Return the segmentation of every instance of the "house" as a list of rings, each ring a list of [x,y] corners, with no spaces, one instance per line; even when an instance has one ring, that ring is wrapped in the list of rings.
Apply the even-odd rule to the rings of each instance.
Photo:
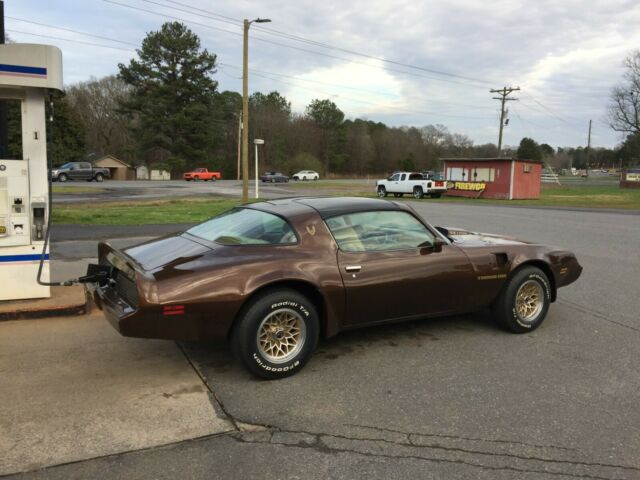
[[[136,180],[136,171],[134,167],[111,155],[105,155],[92,162],[94,166],[99,167],[108,168],[110,172],[112,180]]]

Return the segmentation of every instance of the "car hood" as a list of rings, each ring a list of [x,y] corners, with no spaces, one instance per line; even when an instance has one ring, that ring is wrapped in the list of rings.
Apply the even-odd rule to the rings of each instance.
[[[153,240],[124,249],[123,252],[145,270],[152,270],[172,263],[176,264],[192,260],[203,255],[211,249],[180,234]]]
[[[437,227],[437,229],[454,242],[453,243],[462,247],[469,246],[511,245],[522,245],[530,243],[513,237],[496,235],[485,233],[473,232],[458,228],[450,227]]]

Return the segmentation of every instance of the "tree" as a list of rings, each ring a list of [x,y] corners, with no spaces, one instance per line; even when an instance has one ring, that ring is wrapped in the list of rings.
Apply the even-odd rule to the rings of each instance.
[[[549,145],[549,144],[544,143],[539,145],[543,157],[550,157],[554,156],[555,152],[554,148]]]
[[[623,143],[620,147],[618,154],[619,159],[626,165],[633,165],[640,164],[640,134],[630,134]]]
[[[260,138],[266,140],[262,150],[261,161],[275,169],[286,169],[284,164],[288,156],[288,134],[291,116],[291,103],[277,91],[273,91],[266,95],[260,92],[253,93],[249,100],[250,105],[249,131],[253,138]]]
[[[127,116],[120,110],[120,105],[128,100],[130,93],[129,85],[112,74],[99,80],[93,79],[70,86],[67,90],[67,99],[85,127],[87,149],[97,154],[112,154],[124,160],[135,163],[133,140],[131,136],[131,130]]]
[[[315,99],[306,108],[306,116],[315,122],[322,130],[324,134],[324,159],[325,171],[340,171],[343,167],[346,161],[346,155],[344,151],[344,147],[346,143],[346,131],[343,124],[345,115],[337,106],[335,103],[327,99],[321,100]]]
[[[139,60],[132,59],[127,66],[119,64],[119,76],[131,89],[131,95],[122,101],[123,110],[128,113],[133,122],[132,127],[140,151],[148,162],[163,162],[171,158],[174,165],[179,165],[182,159],[190,168],[206,161],[213,147],[217,116],[214,107],[217,82],[210,77],[216,70],[216,55],[200,49],[200,39],[181,22],[170,22],[162,25],[159,31],[149,33],[143,41],[141,48],[137,50]]]
[[[519,159],[534,160],[542,160],[542,151],[539,145],[532,138],[524,137],[521,141],[519,147],[517,151],[517,156]]]
[[[86,153],[86,132],[82,122],[77,113],[66,98],[62,97],[54,100],[54,108],[53,123],[47,121],[47,136],[52,145],[52,149],[49,153],[51,156],[53,165],[58,166],[71,161],[78,161],[83,159]]]
[[[611,102],[609,106],[608,113],[609,124],[613,130],[627,134],[640,134],[640,50],[636,50],[627,57],[624,62],[625,72],[623,75],[625,82],[613,88],[611,95]]]
[[[319,99],[314,99],[306,108],[305,114],[312,119],[322,128],[328,130],[336,129],[344,122],[344,113],[339,109],[335,103],[328,99],[321,100]]]

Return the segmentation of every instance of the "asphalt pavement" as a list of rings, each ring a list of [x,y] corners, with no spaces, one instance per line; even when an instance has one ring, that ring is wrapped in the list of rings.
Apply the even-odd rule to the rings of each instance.
[[[433,203],[425,200],[411,203],[431,223],[511,235],[574,250],[585,270],[578,282],[561,290],[542,327],[529,335],[514,335],[498,330],[487,313],[378,327],[346,333],[322,342],[309,364],[298,375],[279,381],[259,381],[248,374],[233,359],[225,345],[181,344],[191,363],[230,419],[254,425],[252,432],[241,431],[55,467],[26,474],[18,478],[212,478],[488,478],[556,478],[640,479],[640,341],[640,302],[638,298],[640,217],[631,215]],[[94,239],[56,241],[52,251],[74,262],[74,251],[90,251],[105,232],[94,232]],[[156,232],[141,230],[119,242],[134,242]]]

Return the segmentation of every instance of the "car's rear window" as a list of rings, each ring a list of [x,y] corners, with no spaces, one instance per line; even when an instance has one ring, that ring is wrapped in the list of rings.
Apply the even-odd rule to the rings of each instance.
[[[185,232],[191,235],[210,241],[225,245],[291,244],[297,242],[297,238],[293,230],[287,222],[282,218],[272,214],[248,208],[238,208],[220,215],[193,227]]]

